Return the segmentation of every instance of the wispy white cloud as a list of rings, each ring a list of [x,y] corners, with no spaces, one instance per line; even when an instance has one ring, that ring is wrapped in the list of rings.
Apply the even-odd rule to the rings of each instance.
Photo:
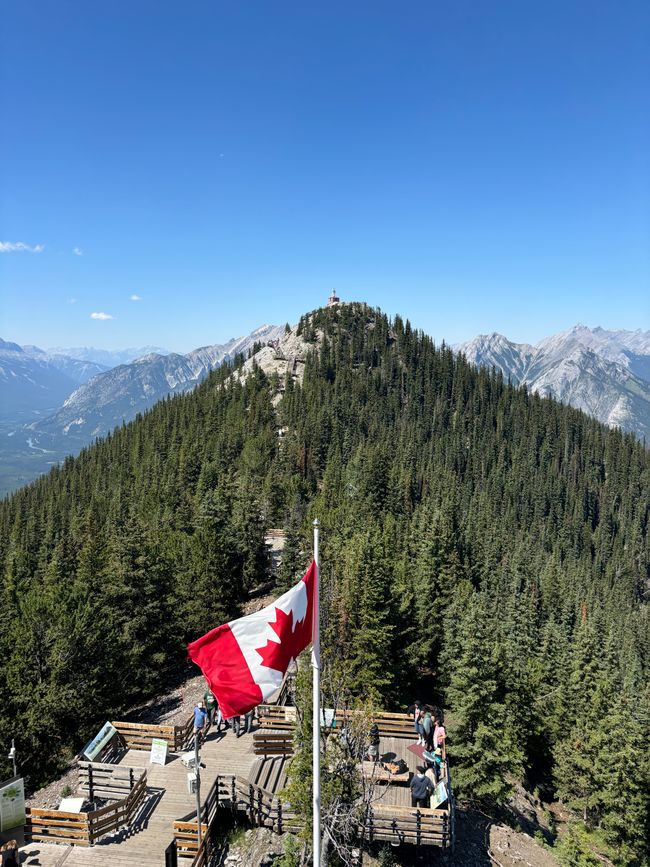
[[[83,256],[83,251],[77,246],[75,246],[72,251],[74,255],[79,256]]]
[[[137,302],[142,300],[141,296],[140,296],[136,294],[132,294],[130,297],[130,300],[134,302]]]
[[[19,252],[41,253],[44,249],[44,245],[40,244],[34,245],[30,245],[23,242],[12,242],[7,241],[3,242],[0,242],[0,253]]]
[[[103,321],[115,319],[113,315],[103,312],[93,312],[89,315],[91,319]]]

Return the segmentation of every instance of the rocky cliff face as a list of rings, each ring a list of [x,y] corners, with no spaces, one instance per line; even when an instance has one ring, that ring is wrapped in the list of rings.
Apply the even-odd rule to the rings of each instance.
[[[650,440],[650,332],[610,331],[600,328],[590,329],[580,324],[571,329],[544,339],[534,346],[512,342],[500,334],[482,335],[456,347],[473,363],[495,367],[514,383],[525,385],[532,391],[560,400],[582,410],[611,426],[616,426]]]
[[[192,389],[214,369],[240,352],[245,354],[257,342],[266,343],[277,339],[284,333],[284,327],[265,325],[246,336],[232,340],[225,344],[202,347],[184,355],[172,353],[168,355],[150,354],[125,365],[120,365],[91,379],[69,395],[59,410],[45,419],[34,423],[31,427],[35,433],[56,437],[69,437],[87,442],[96,437],[104,435],[123,422],[127,422],[166,396]]]

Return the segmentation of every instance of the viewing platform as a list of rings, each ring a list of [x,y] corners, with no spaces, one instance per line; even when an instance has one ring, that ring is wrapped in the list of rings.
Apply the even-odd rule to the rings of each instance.
[[[192,734],[191,719],[185,726],[167,727],[169,750],[165,765],[151,763],[151,743],[166,727],[115,723],[118,733],[100,757],[104,762],[79,762],[79,793],[91,801],[102,798],[94,812],[71,813],[54,810],[29,809],[22,863],[50,867],[90,867],[96,865],[127,867],[182,864],[188,867],[201,867],[210,863],[210,856],[225,844],[217,829],[217,816],[225,810],[248,820],[251,825],[270,828],[279,833],[298,829],[298,819],[282,794],[293,752],[293,732],[296,710],[292,706],[262,705],[252,731],[237,738],[231,729],[221,733],[210,730],[201,748],[201,792],[202,846],[197,841],[196,796],[188,787],[189,770],[182,757],[190,753]],[[453,841],[454,810],[449,771],[443,747],[443,762],[439,779],[444,797],[435,808],[411,808],[410,779],[422,760],[413,750],[415,737],[410,717],[402,713],[378,713],[366,721],[353,711],[339,713],[323,727],[328,744],[348,730],[364,731],[374,721],[379,729],[379,762],[360,760],[357,767],[365,788],[365,807],[358,820],[359,835],[369,842],[450,847]],[[367,745],[360,743],[360,756]]]
[[[182,752],[168,753],[166,765],[150,764],[150,750],[128,749],[119,758],[116,767],[146,768],[147,774],[147,794],[130,827],[105,836],[90,846],[55,843],[37,839],[22,848],[24,863],[49,867],[95,865],[134,867],[158,867],[165,864],[165,851],[172,841],[175,821],[191,812],[194,816],[197,796],[189,793],[187,783],[188,769],[181,761]],[[231,730],[219,735],[212,729],[201,748],[201,790],[203,802],[216,781],[218,773],[247,779],[256,758],[253,746],[253,733],[243,734],[238,739]],[[66,825],[62,816],[58,828]],[[31,811],[52,814],[57,811]]]

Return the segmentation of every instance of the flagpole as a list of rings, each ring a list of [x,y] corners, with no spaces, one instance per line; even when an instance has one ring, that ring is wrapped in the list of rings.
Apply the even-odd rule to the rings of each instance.
[[[320,867],[321,838],[320,815],[321,800],[320,781],[320,628],[319,594],[320,590],[319,536],[320,522],[316,518],[313,522],[314,534],[314,561],[316,568],[316,584],[314,596],[313,637],[311,661],[313,673],[313,763],[312,767],[313,787],[313,867]]]

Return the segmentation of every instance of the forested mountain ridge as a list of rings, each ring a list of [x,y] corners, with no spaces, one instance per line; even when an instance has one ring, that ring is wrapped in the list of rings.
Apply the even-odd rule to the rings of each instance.
[[[502,375],[476,368],[405,323],[362,305],[340,305],[303,316],[296,333],[307,347],[302,380],[252,365],[248,376],[232,376],[245,365],[242,357],[212,374],[191,393],[168,399],[0,504],[0,560],[3,570],[3,628],[0,638],[0,674],[6,699],[0,707],[0,743],[14,738],[31,761],[31,781],[44,779],[100,723],[137,698],[156,692],[169,670],[184,659],[186,642],[231,616],[266,569],[265,528],[282,525],[289,533],[279,583],[287,584],[308,560],[308,522],[317,515],[322,523],[324,667],[343,678],[352,694],[367,696],[389,709],[403,707],[420,691],[423,673],[435,674],[436,700],[448,707],[457,794],[492,805],[504,799],[515,777],[575,808],[615,846],[619,863],[641,863],[648,833],[648,619],[650,455],[633,436],[609,429],[582,413],[504,383]]]

